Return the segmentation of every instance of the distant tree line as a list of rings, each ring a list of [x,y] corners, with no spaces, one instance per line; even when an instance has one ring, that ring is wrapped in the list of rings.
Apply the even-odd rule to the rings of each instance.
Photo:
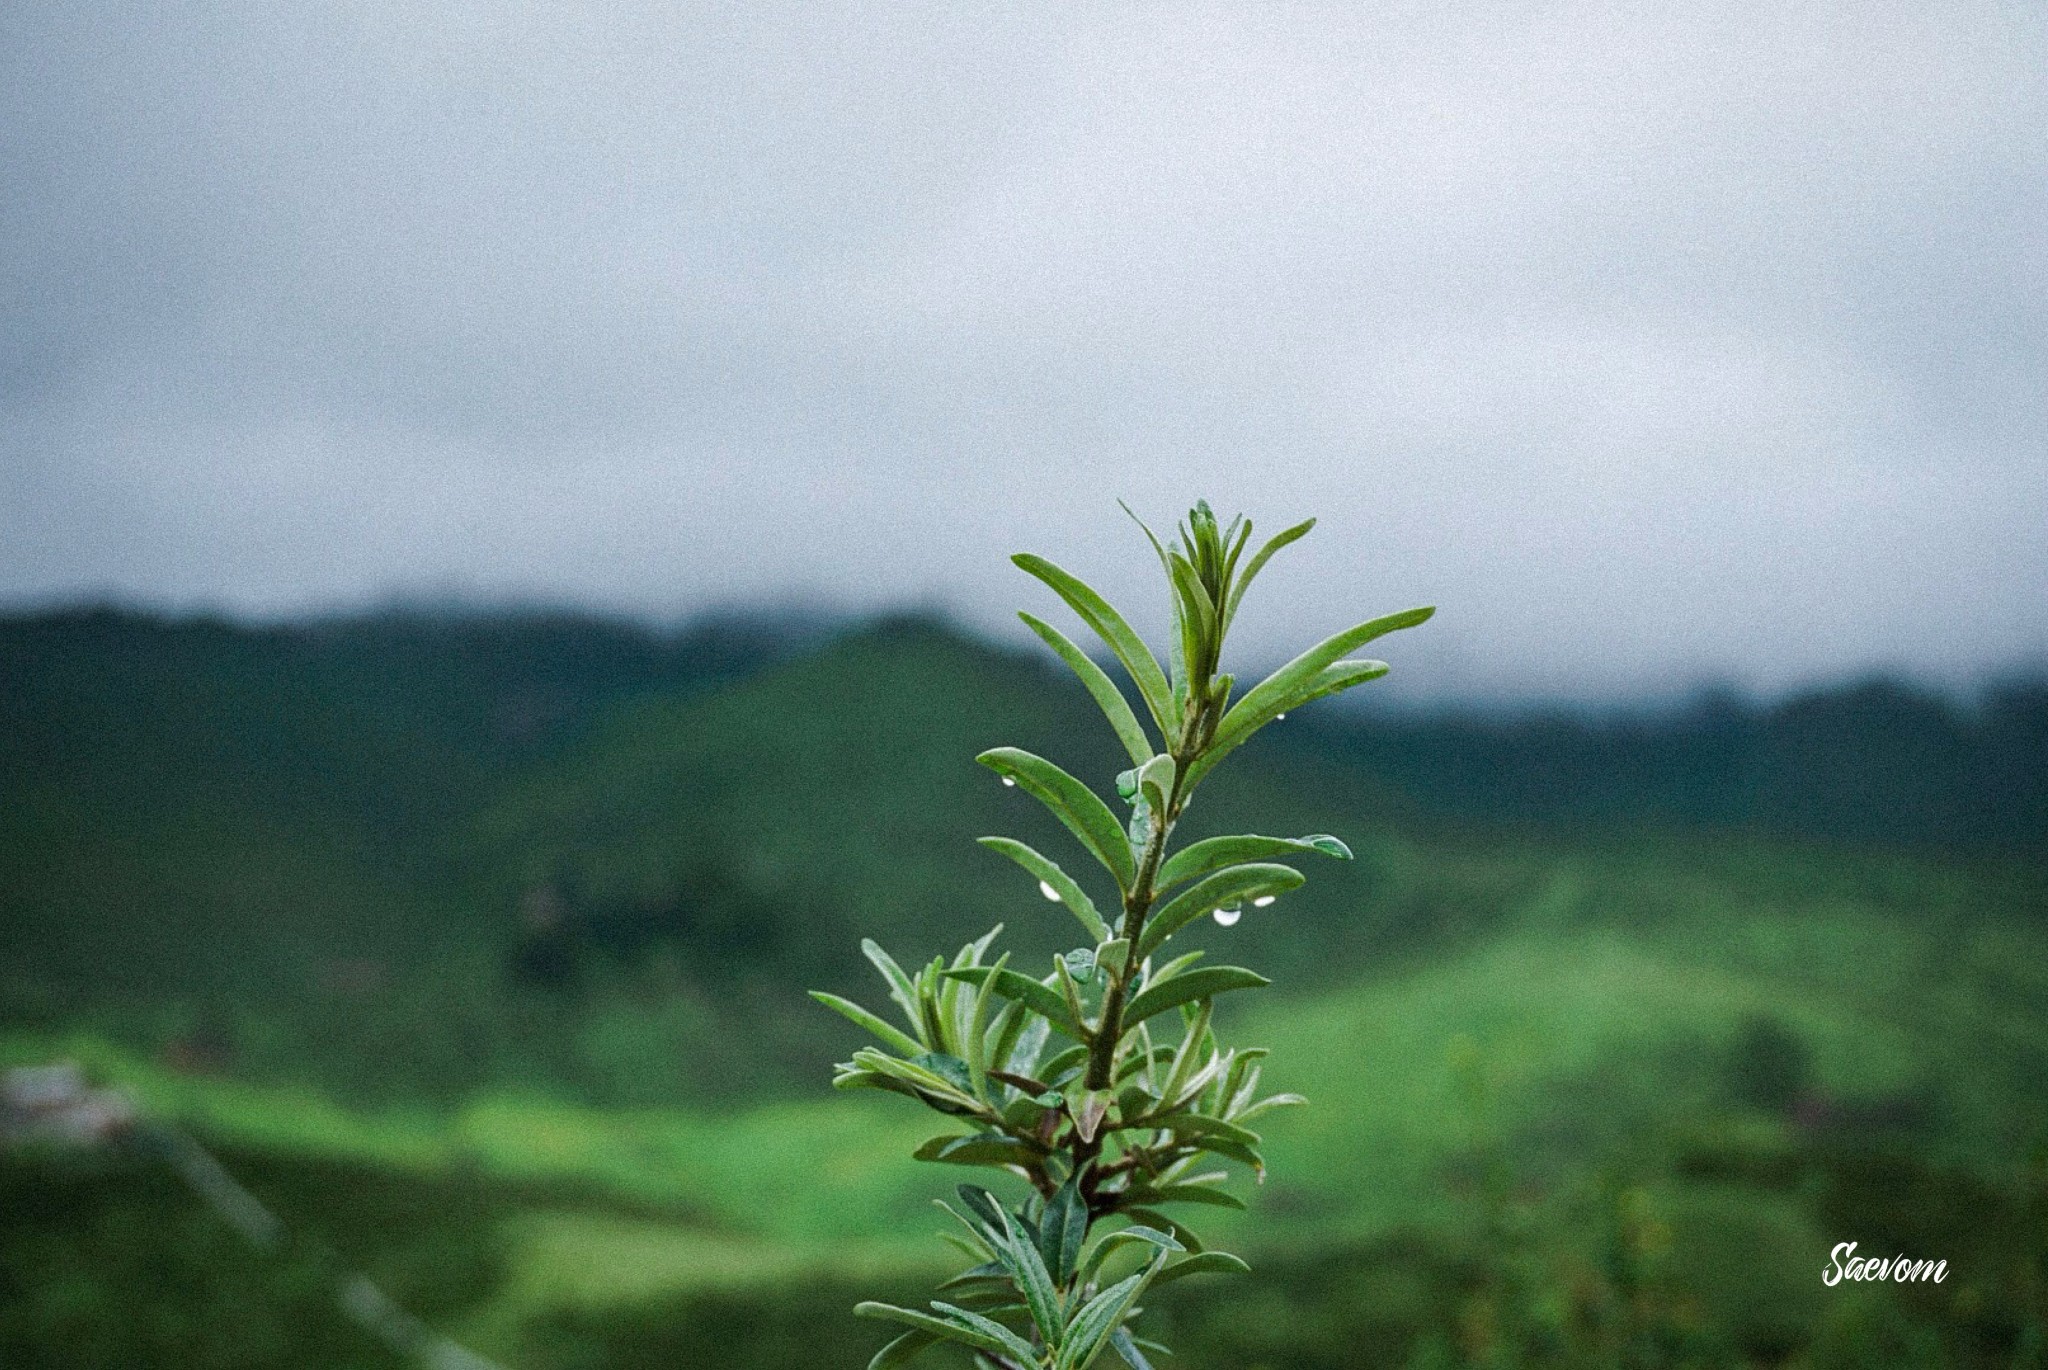
[[[295,800],[328,795],[410,829],[463,807],[468,792],[501,767],[575,743],[589,722],[622,699],[716,689],[800,654],[848,627],[798,613],[715,616],[671,629],[565,611],[392,610],[368,615],[259,626],[98,606],[0,617],[0,789],[57,772],[103,797],[150,790],[160,756],[166,784],[210,771],[263,798],[276,777]],[[1764,703],[1719,691],[1662,713],[1467,708],[1374,713],[1311,709],[1269,746],[1368,771],[1424,813],[1489,821],[1734,828],[1839,842],[2031,853],[2048,847],[2048,675],[2013,678],[1968,700],[1895,679],[1872,679]]]
[[[1528,714],[1477,711],[1307,718],[1286,744],[1367,769],[1424,810],[1479,820],[1698,827],[1745,830],[1848,843],[2032,853],[2048,848],[2048,678],[2006,680],[1969,703],[1899,680],[1873,679],[1762,704],[1715,692],[1659,716]]]

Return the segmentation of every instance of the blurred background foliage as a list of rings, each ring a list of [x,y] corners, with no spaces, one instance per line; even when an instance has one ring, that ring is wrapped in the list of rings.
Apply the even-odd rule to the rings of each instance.
[[[282,1253],[250,1250],[140,1147],[0,1152],[0,1365],[376,1366],[394,1362],[332,1308],[326,1272],[360,1268],[433,1326],[514,1367],[861,1365],[884,1336],[847,1313],[857,1296],[912,1297],[944,1259],[925,1198],[947,1175],[906,1159],[924,1124],[823,1088],[857,1033],[801,996],[805,986],[860,991],[853,948],[866,933],[915,960],[1005,919],[1024,956],[1060,946],[1063,915],[972,837],[1050,822],[971,764],[988,745],[1023,745],[1104,789],[1121,755],[1087,699],[1045,663],[913,617],[847,627],[798,618],[709,620],[674,633],[560,615],[399,615],[261,628],[97,610],[0,620],[0,1057],[75,1060],[201,1136],[295,1233]],[[2048,685],[2013,679],[1966,701],[1875,680],[1764,704],[1720,694],[1652,712],[1307,711],[1255,742],[1187,818],[1196,831],[1337,832],[1359,859],[1225,932],[1278,986],[1226,1011],[1237,1036],[1274,1047],[1270,1080],[1314,1101],[1269,1129],[1273,1179],[1219,1237],[1254,1260],[1253,1276],[1165,1290],[1154,1317],[1187,1366],[2048,1366]],[[1942,1285],[1823,1287],[1829,1250],[1947,1259]]]

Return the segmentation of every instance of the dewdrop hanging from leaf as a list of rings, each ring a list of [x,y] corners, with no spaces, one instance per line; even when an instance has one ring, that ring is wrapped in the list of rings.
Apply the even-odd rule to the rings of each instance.
[[[1016,748],[995,748],[976,759],[1045,805],[1074,838],[1070,869],[1016,839],[986,836],[981,843],[1019,865],[1088,938],[1037,974],[991,952],[1000,927],[911,974],[871,940],[861,948],[882,978],[898,1022],[822,991],[812,996],[877,1038],[835,1069],[834,1087],[885,1089],[921,1103],[947,1120],[914,1154],[919,1160],[999,1172],[1004,1195],[970,1183],[939,1205],[964,1232],[946,1234],[971,1263],[924,1310],[863,1302],[854,1311],[903,1328],[869,1363],[882,1370],[949,1343],[951,1361],[1015,1370],[1080,1370],[1117,1362],[1141,1370],[1166,1349],[1134,1336],[1128,1325],[1145,1291],[1191,1275],[1245,1270],[1237,1256],[1205,1249],[1169,1206],[1244,1206],[1215,1164],[1242,1166],[1263,1183],[1262,1139],[1250,1124],[1299,1096],[1259,1094],[1262,1051],[1223,1048],[1210,1024],[1217,995],[1267,984],[1255,971],[1160,952],[1204,915],[1227,928],[1305,881],[1286,860],[1306,854],[1350,860],[1350,848],[1331,835],[1213,837],[1174,848],[1173,831],[1195,789],[1227,754],[1290,709],[1383,676],[1387,665],[1347,654],[1432,615],[1426,607],[1363,622],[1308,649],[1240,696],[1221,667],[1225,642],[1248,588],[1273,555],[1311,530],[1313,519],[1282,530],[1246,559],[1253,528],[1240,516],[1226,527],[1199,501],[1168,544],[1144,529],[1166,577],[1174,619],[1166,667],[1099,593],[1046,558],[1020,553],[1013,561],[1052,590],[1107,649],[1132,684],[1141,711],[1065,631],[1027,612],[1019,616],[1081,679],[1129,759],[1109,802],[1052,762]]]

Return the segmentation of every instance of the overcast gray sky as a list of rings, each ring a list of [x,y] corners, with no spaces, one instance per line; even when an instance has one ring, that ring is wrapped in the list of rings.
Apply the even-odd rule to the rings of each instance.
[[[1311,512],[1324,519],[1240,620],[1254,656],[1366,615],[1431,600],[1440,619],[1384,649],[1420,693],[1667,691],[1709,677],[1769,689],[1881,667],[1959,681],[2048,650],[2048,29],[2033,2],[1224,6],[439,4],[86,6],[13,0],[0,19],[0,595],[15,604],[92,595],[272,615],[408,595],[543,599],[670,615],[713,604],[801,599],[843,609],[938,603],[981,625],[1046,597],[1002,559],[1020,547],[1052,554],[1159,624],[1165,600],[1114,498],[1163,523],[1195,493],[1274,528]]]

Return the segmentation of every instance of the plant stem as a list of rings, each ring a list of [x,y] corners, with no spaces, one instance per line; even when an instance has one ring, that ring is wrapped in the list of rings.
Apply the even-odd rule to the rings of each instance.
[[[1106,989],[1099,1027],[1092,1040],[1086,1086],[1092,1090],[1108,1089],[1112,1083],[1116,1049],[1122,1035],[1122,1015],[1129,983],[1139,970],[1138,944],[1155,898],[1153,884],[1164,856],[1168,835],[1180,812],[1182,778],[1195,753],[1177,747],[1171,754],[1176,765],[1166,813],[1156,815],[1131,891],[1126,898],[1124,918],[1119,932],[1131,947],[1124,964]],[[1184,727],[1183,736],[1199,736],[1197,726]]]

